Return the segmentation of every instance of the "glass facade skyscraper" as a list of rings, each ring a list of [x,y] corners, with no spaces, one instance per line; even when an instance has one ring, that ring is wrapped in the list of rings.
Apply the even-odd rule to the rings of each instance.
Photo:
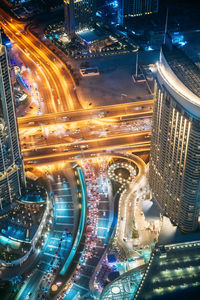
[[[73,35],[75,32],[75,27],[74,10],[74,0],[65,0],[64,2],[64,6],[65,22],[65,32],[69,35]]]
[[[124,18],[141,16],[144,15],[146,15],[158,12],[158,0],[121,0],[121,22],[123,23]]]
[[[64,1],[65,5],[65,25],[66,33],[69,34],[73,33],[75,31],[79,31],[88,28],[92,28],[95,22],[96,6],[96,0],[66,0]]]
[[[172,45],[170,41],[163,45],[161,51],[160,60],[157,64],[157,78],[155,86],[155,93],[150,160],[150,184],[154,198],[164,214],[168,216],[174,224],[178,226],[181,231],[186,232],[195,231],[198,226],[198,220],[200,204],[200,72],[197,66],[179,49]]]
[[[8,59],[6,47],[2,45],[0,40],[0,209],[1,209],[13,201],[18,199],[20,197],[22,189],[25,187],[25,176],[23,162],[22,160],[19,142],[17,122],[16,120],[15,109],[10,77]]]

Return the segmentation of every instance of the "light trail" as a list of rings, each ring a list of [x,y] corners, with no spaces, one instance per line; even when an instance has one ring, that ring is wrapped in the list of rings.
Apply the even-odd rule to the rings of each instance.
[[[48,80],[43,70],[43,68],[38,68],[36,62],[30,57],[31,56],[26,53],[28,52],[26,52],[21,48],[17,45],[15,45],[27,58],[29,60],[34,64],[35,64],[36,68],[37,68],[37,72],[41,73],[40,74],[40,77],[41,75],[44,79],[49,91],[51,91],[51,88]],[[55,104],[53,100],[52,92],[51,94],[50,92],[50,97],[52,105],[53,105],[53,109],[50,110],[56,112],[57,112]]]
[[[73,110],[81,107],[80,103],[73,89],[75,85],[74,84],[74,80],[66,66],[60,59],[28,30],[25,35],[24,29],[25,24],[20,24],[14,20],[10,19],[9,15],[0,9],[1,17],[5,22],[2,22],[2,26],[5,30],[7,32],[11,35],[11,39],[17,41],[19,45],[29,50],[30,54],[36,61],[39,60],[39,62],[48,76],[50,85],[54,90],[54,99],[51,99],[52,105],[54,111],[69,110]],[[17,35],[16,32],[20,32]],[[61,104],[58,103],[61,102]]]

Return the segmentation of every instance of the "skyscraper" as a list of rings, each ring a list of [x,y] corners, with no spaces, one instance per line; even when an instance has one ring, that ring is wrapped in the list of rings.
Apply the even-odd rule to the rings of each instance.
[[[1,209],[13,201],[18,199],[20,197],[22,189],[25,187],[25,176],[22,158],[21,156],[16,118],[15,111],[14,101],[12,91],[9,69],[7,52],[6,47],[2,45],[0,39],[0,207]]]
[[[75,32],[75,28],[74,11],[74,0],[64,0],[64,6],[65,22],[65,32],[69,35],[73,35]]]
[[[141,16],[144,15],[146,15],[158,12],[158,0],[121,0],[121,23],[123,23],[124,18]]]
[[[96,4],[96,0],[64,0],[65,6],[65,25],[66,33],[69,34],[74,33],[74,31],[79,31],[86,28],[92,28],[95,22]]]
[[[186,232],[195,231],[198,226],[198,220],[200,204],[200,72],[197,66],[179,49],[172,45],[169,35],[166,35],[165,43],[161,49],[160,60],[157,64],[157,79],[155,85],[155,93],[152,134],[150,158],[150,185],[152,190],[153,196],[164,214],[168,216],[174,224],[178,226],[181,231]]]

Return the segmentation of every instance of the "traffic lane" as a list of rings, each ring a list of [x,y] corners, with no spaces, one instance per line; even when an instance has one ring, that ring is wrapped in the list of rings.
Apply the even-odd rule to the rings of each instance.
[[[113,107],[108,106],[94,109],[90,110],[80,110],[76,111],[57,113],[53,113],[49,115],[34,116],[30,118],[28,117],[22,117],[18,118],[18,122],[19,126],[23,126],[28,128],[43,125],[44,123],[47,125],[53,123],[65,123],[69,123],[77,121],[89,120],[94,119],[102,120],[106,120],[106,118],[113,118],[123,116],[141,117],[145,117],[152,116],[153,111],[152,110],[153,100],[145,101],[145,104],[142,103],[132,104],[127,108],[123,104],[119,104]],[[105,113],[103,114],[100,113]]]
[[[21,129],[19,132],[21,144],[22,149],[26,149],[28,150],[34,147],[35,149],[35,143],[40,143],[40,147],[45,145],[49,147],[51,145],[67,143],[74,143],[74,145],[78,144],[85,141],[85,144],[88,139],[92,140],[92,139],[109,137],[130,133],[130,134],[135,133],[146,130],[147,127],[151,128],[151,118],[144,119],[146,120],[140,119],[118,124],[117,125],[111,124],[98,124],[92,123],[88,124],[84,121],[78,122],[72,126],[68,125],[51,125],[48,127],[41,127],[41,129],[31,129],[29,134],[29,130]],[[88,127],[92,128],[88,131]]]
[[[15,33],[16,29],[13,24],[11,24],[7,23],[7,27],[2,24],[7,34],[12,34],[12,39],[18,43],[22,47],[29,49],[30,54],[32,58],[34,58],[37,62],[39,59],[39,64],[41,65],[42,64],[43,69],[45,69],[48,75],[48,78],[51,79],[54,84],[54,88],[56,92],[54,102],[57,111],[60,111],[60,105],[58,101],[60,99],[62,99],[62,103],[64,104],[68,102],[70,97],[70,95],[66,96],[67,88],[66,79],[63,80],[62,76],[60,73],[59,69],[49,60],[48,56],[46,56],[45,51],[42,52],[40,48],[37,48],[34,44],[34,40],[33,40],[26,35],[23,35],[19,33],[17,36]],[[64,85],[65,91],[63,88]]]
[[[109,140],[109,141],[105,142],[104,140],[101,144],[101,142],[96,142],[88,143],[89,145],[89,149],[85,150],[84,149],[70,150],[65,153],[66,152],[61,150],[63,149],[59,149],[55,154],[54,149],[55,148],[47,148],[47,150],[44,149],[32,151],[22,151],[22,153],[24,160],[25,161],[34,159],[35,160],[40,160],[44,158],[49,159],[56,161],[57,158],[62,158],[79,155],[84,156],[84,154],[92,153],[92,151],[101,152],[105,150],[110,149],[114,150],[118,148],[122,145],[125,147],[125,145],[133,145],[137,146],[139,142],[135,141],[129,141],[126,139],[122,138],[120,139],[116,139],[115,142]],[[150,140],[144,142],[148,145],[150,144]],[[143,145],[145,144],[142,141]]]
[[[85,113],[85,114],[81,112],[76,112],[76,115],[72,116],[72,117],[67,113],[63,113],[63,116],[58,116],[57,113],[53,113],[49,115],[41,115],[28,117],[18,117],[18,121],[19,129],[25,129],[27,130],[33,128],[39,128],[42,126],[48,127],[48,125],[54,125],[52,124],[61,125],[65,124],[68,125],[77,122],[77,124],[82,121],[90,121],[92,120],[98,122],[103,125],[106,126],[110,124],[111,123],[116,123],[134,120],[145,118],[152,118],[153,111],[151,110],[147,110],[149,111],[143,111],[136,113],[128,113],[124,114],[119,111],[119,113],[113,113],[112,116],[99,117],[97,114],[93,113],[89,114],[90,113]],[[23,119],[26,118],[26,120]]]
[[[26,32],[24,31],[25,27],[25,24],[12,19],[5,11],[1,10],[1,17],[6,21],[6,25],[8,25],[4,27],[10,26],[16,32],[20,32],[23,34],[18,33],[25,41],[27,36],[28,38],[29,36],[29,43],[32,41],[33,44],[37,45],[38,49],[38,53],[41,48],[42,48],[46,51],[47,55],[47,58],[49,55],[53,56],[62,64],[63,68],[66,72],[67,78],[70,83],[70,85],[74,86],[74,82],[73,78],[70,73],[65,64],[47,47],[38,39],[30,32],[28,28]],[[78,106],[80,109],[80,103],[78,99],[76,94],[73,91],[73,101],[71,101],[71,104],[75,103],[76,105],[75,110]],[[64,87],[66,82],[66,77],[65,80],[62,80],[62,83]],[[5,25],[4,23],[1,25]]]
[[[6,33],[11,39],[15,41],[22,50],[22,51],[27,48],[28,50],[29,48],[29,55],[32,60],[33,61],[41,67],[42,67],[43,74],[45,74],[47,87],[54,86],[55,90],[57,90],[57,95],[55,95],[55,99],[60,98],[59,90],[58,89],[53,78],[54,73],[50,72],[45,63],[44,64],[42,60],[41,59],[39,64],[38,60],[38,56],[37,51],[32,51],[31,52],[29,43],[25,42],[24,41],[23,37],[21,38],[15,35],[15,31],[14,33],[11,28],[7,26],[7,27],[4,28]],[[56,105],[53,105],[53,97],[51,97],[52,106],[52,112],[58,111],[54,109],[53,108]],[[47,100],[50,101],[50,99]],[[44,85],[44,82],[43,83]]]
[[[22,293],[18,296],[16,300],[25,300],[28,294],[32,294],[29,297],[30,300],[36,300],[35,296],[38,288],[38,283],[41,279],[43,275],[43,272],[36,268],[36,269],[33,275],[27,280],[25,288]]]
[[[44,44],[32,34],[28,26],[27,31],[29,35],[34,41],[34,43],[38,42],[39,47],[45,49],[45,50],[50,61],[54,60],[53,61],[61,71],[61,74],[65,80],[62,81],[63,86],[65,87],[66,79],[67,81],[67,88],[71,96],[71,101],[70,107],[71,105],[70,110],[75,109],[79,109],[82,107],[79,100],[74,88],[75,87],[75,83],[73,77],[67,67],[65,63],[52,51]],[[68,101],[66,101],[66,105],[68,105]]]
[[[75,295],[77,291],[78,291],[84,299],[85,290],[88,290],[89,293],[89,283],[98,263],[105,250],[106,243],[102,242],[104,239],[104,237],[99,238],[98,234],[99,220],[102,213],[103,212],[99,210],[99,204],[100,204],[102,200],[105,207],[106,206],[106,210],[109,209],[109,201],[104,195],[102,188],[102,187],[104,180],[103,180],[101,175],[99,176],[101,172],[98,165],[95,169],[94,167],[96,182],[95,187],[99,192],[100,198],[98,202],[96,215],[93,215],[90,217],[95,218],[93,219],[97,221],[97,236],[96,236],[92,238],[92,242],[95,243],[91,250],[90,251],[86,250],[87,255],[87,259],[85,264],[83,265],[78,262],[77,262],[81,268],[80,272],[79,273],[79,278],[73,286],[72,289],[65,299],[67,299]],[[86,170],[86,180],[89,191],[88,190],[89,195],[92,193],[91,188],[92,188],[91,184],[93,181],[93,175],[91,179],[91,177]],[[90,198],[89,203],[91,205],[93,204],[93,200],[91,199]],[[106,220],[106,228],[108,228],[108,220],[104,219],[105,220]],[[108,201],[105,201],[105,197],[107,200]],[[90,226],[89,223],[88,226]],[[104,235],[103,232],[102,235]]]
[[[33,80],[36,85],[41,99],[50,99],[51,95],[50,96],[50,92],[46,85],[44,84],[46,81],[46,79],[40,67],[37,66],[32,60],[18,45],[14,45],[14,51],[16,55],[16,52],[19,56],[20,60],[27,69],[28,67],[31,76]],[[45,101],[45,106],[42,111],[44,113],[48,113],[52,111],[52,110],[49,104],[49,101]],[[17,55],[17,59],[18,61],[18,57]],[[42,85],[41,83],[42,81]]]
[[[123,133],[123,132],[117,130],[117,132],[113,132],[113,136],[111,130],[110,135],[98,137],[95,136],[95,138],[88,136],[84,138],[79,139],[78,137],[74,138],[70,137],[64,137],[61,139],[56,139],[58,138],[53,136],[48,140],[43,135],[43,138],[39,139],[38,139],[37,143],[34,143],[34,141],[30,143],[27,139],[22,141],[21,145],[22,151],[22,153],[29,153],[31,157],[31,152],[35,157],[37,154],[36,152],[43,154],[46,153],[46,154],[54,152],[68,152],[68,151],[72,152],[78,150],[86,150],[93,146],[93,142],[96,145],[97,142],[102,142],[110,140],[115,140],[122,137],[122,138],[134,136],[138,134],[138,131],[132,131],[131,133],[127,134],[127,132]],[[140,134],[144,133],[148,132],[144,130],[140,132]],[[150,134],[150,131],[147,133]]]
[[[70,162],[74,162],[83,159],[96,157],[100,155],[104,156],[105,155],[112,153],[112,151],[130,151],[133,153],[145,152],[149,152],[150,150],[150,140],[149,142],[144,142],[136,144],[132,144],[122,145],[124,144],[116,145],[114,148],[111,146],[105,148],[99,149],[93,149],[89,151],[82,153],[78,152],[74,154],[63,154],[55,156],[45,156],[38,158],[23,158],[23,160],[26,165],[30,165],[34,164],[38,166],[42,166],[45,164],[52,164],[65,161]]]
[[[144,132],[136,134],[123,136],[118,137],[120,136],[110,138],[98,139],[92,141],[90,140],[87,141],[88,149],[83,149],[73,150],[66,153],[67,154],[63,153],[64,149],[59,149],[55,151],[52,150],[55,149],[55,146],[50,147],[47,148],[45,147],[41,149],[37,149],[28,151],[24,150],[22,152],[25,160],[33,158],[37,160],[38,159],[42,159],[44,155],[47,158],[53,158],[61,156],[66,156],[80,154],[80,151],[86,153],[91,151],[91,149],[99,149],[100,151],[108,147],[112,147],[114,150],[115,146],[122,145],[127,145],[135,143],[135,144],[144,142],[146,143],[150,142],[150,131],[144,131]],[[65,146],[67,147],[70,145],[66,144]],[[61,152],[59,153],[54,153],[56,152]]]

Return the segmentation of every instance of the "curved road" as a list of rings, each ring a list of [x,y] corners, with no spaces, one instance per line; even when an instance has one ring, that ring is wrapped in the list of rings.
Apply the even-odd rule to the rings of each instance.
[[[13,19],[4,11],[0,8],[1,21],[1,25],[4,29],[7,35],[10,37],[12,41],[16,42],[19,48],[23,50],[26,54],[28,59],[32,60],[38,67],[38,73],[43,73],[43,79],[45,79],[42,83],[45,88],[49,90],[50,94],[50,99],[43,99],[47,105],[48,109],[48,113],[55,112],[59,112],[71,110],[75,110],[81,108],[80,103],[74,91],[74,85],[73,81],[65,64],[38,39],[28,30],[26,33],[25,29],[25,25]]]

